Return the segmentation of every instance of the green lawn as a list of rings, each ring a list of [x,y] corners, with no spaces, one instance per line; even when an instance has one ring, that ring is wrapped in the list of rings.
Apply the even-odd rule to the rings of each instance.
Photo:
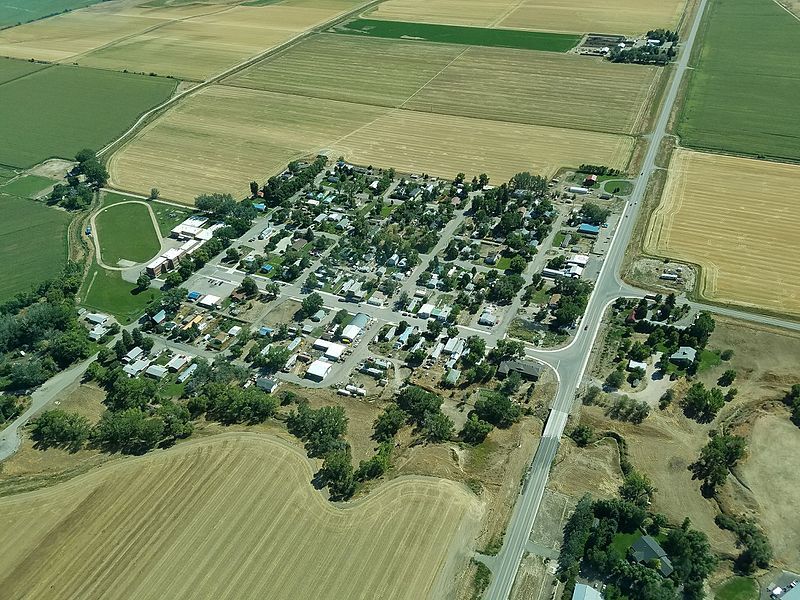
[[[632,544],[643,535],[639,532],[632,533],[618,533],[614,536],[611,547],[614,550],[623,558],[627,555],[628,548],[630,548]]]
[[[566,234],[560,231],[559,230],[554,237],[553,243],[553,247],[556,248],[560,247],[561,244],[564,240],[566,238]]]
[[[149,204],[156,217],[162,237],[168,237],[172,229],[197,211],[188,208],[180,208],[170,204],[166,204],[158,201],[144,201]],[[103,196],[103,206],[107,206],[118,203],[133,200],[139,201],[142,199],[112,192],[105,192]]]
[[[775,2],[760,0],[712,0],[705,21],[705,31],[700,34],[702,45],[695,69],[691,72],[686,100],[678,127],[678,133],[684,146],[779,158],[800,159],[800,121],[798,117],[798,91],[800,87],[800,61],[797,56],[800,45],[800,24]]]
[[[66,261],[67,253],[66,231],[72,216],[68,213],[28,199],[0,194],[0,278],[0,300],[6,299],[17,293],[54,276],[58,275]]]
[[[504,271],[510,267],[511,261],[511,257],[503,257],[499,259],[494,267],[495,268],[500,271]]]
[[[0,58],[0,85],[4,84],[8,82],[45,68],[47,65],[6,58]],[[0,15],[4,9],[0,6]]]
[[[170,79],[61,65],[57,65],[31,74],[0,86],[0,130],[7,139],[14,139],[14,144],[0,144],[0,163],[12,166],[27,167],[52,157],[72,158],[81,148],[100,148],[120,135],[145,111],[167,99],[175,89],[176,82]]]
[[[612,179],[607,181],[603,182],[603,191],[620,195],[629,195],[633,190],[633,184],[629,181],[617,179]],[[615,191],[618,187],[620,191]]]
[[[334,29],[336,33],[394,39],[412,39],[424,41],[466,45],[496,47],[559,52],[565,52],[576,46],[581,38],[576,35],[536,32],[530,31],[473,27],[365,19],[356,19]]]
[[[157,255],[160,249],[160,241],[146,206],[138,204],[118,204],[104,210],[97,215],[95,223],[97,229],[95,233],[99,240],[103,262],[109,266],[116,266],[119,260],[126,260],[139,263],[147,261]]]
[[[144,313],[149,303],[160,298],[160,291],[152,288],[140,293],[135,293],[135,285],[125,282],[117,271],[109,271],[94,265],[85,281],[81,291],[81,305],[87,308],[112,314],[123,324],[131,323]]]
[[[101,1],[102,0],[4,0],[0,5],[0,28],[28,22],[63,12],[67,10],[85,7]]]
[[[20,178],[0,186],[0,192],[19,197],[30,198],[34,196],[38,193],[47,188],[54,185],[56,181],[52,179],[44,177],[32,175],[28,175]]]
[[[756,583],[752,578],[746,577],[733,577],[716,589],[714,595],[717,600],[757,600],[758,596],[758,587]]]
[[[719,353],[709,350],[702,350],[699,354],[698,372],[702,372],[721,364],[721,359]]]

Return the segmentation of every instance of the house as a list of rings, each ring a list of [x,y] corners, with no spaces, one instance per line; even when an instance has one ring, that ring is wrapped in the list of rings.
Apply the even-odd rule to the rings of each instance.
[[[183,383],[188,380],[189,377],[194,373],[197,368],[198,364],[193,364],[176,378],[178,383]]]
[[[486,258],[485,256],[484,262],[489,265],[495,265],[498,263],[501,258],[501,253],[499,252],[494,252],[496,253],[489,254]]]
[[[140,347],[136,346],[126,353],[122,360],[125,363],[129,363],[138,360],[144,354],[144,350]]]
[[[88,322],[94,325],[104,325],[108,322],[109,318],[107,315],[100,313],[88,313],[85,317]]]
[[[332,367],[331,363],[321,360],[315,360],[309,367],[306,372],[306,378],[310,379],[317,382],[322,382],[329,373]]]
[[[571,600],[603,600],[602,594],[594,588],[581,583],[576,583]]]
[[[583,185],[586,187],[591,187],[595,185],[597,183],[598,179],[597,175],[593,174],[587,176],[584,180]]]
[[[228,330],[227,334],[231,336],[236,336],[240,334],[242,329],[241,326],[233,326]]]
[[[219,296],[209,294],[205,296],[198,301],[198,305],[207,308],[217,308],[221,299]]]
[[[558,293],[554,293],[550,298],[548,304],[549,309],[553,309],[557,308],[560,301],[562,297],[562,295]]]
[[[446,354],[452,354],[454,353],[461,338],[457,337],[451,337],[445,345],[443,352]]]
[[[259,335],[264,336],[271,335],[274,331],[274,329],[266,326],[261,326],[258,331]]]
[[[299,346],[302,342],[302,338],[300,337],[295,337],[287,346],[287,350],[291,352],[298,348]]]
[[[198,300],[201,296],[202,295],[198,292],[194,291],[190,291],[187,295],[187,300],[193,302]]]
[[[629,371],[633,371],[637,369],[640,369],[646,372],[647,368],[647,363],[633,360],[629,360],[627,368]]]
[[[494,314],[486,310],[480,317],[477,324],[493,327],[496,323],[496,318]]]
[[[567,260],[567,264],[580,266],[582,267],[586,267],[590,259],[589,255],[576,254]]]
[[[652,561],[658,561],[658,569],[662,576],[667,577],[673,572],[673,567],[666,553],[657,541],[652,536],[646,535],[635,541],[631,547],[631,553],[636,562],[643,563],[649,563]]]
[[[160,325],[162,323],[166,320],[166,314],[165,310],[161,310],[152,316],[152,320],[156,325]]]
[[[153,364],[148,367],[145,371],[145,375],[159,380],[164,378],[167,374],[167,370],[164,366]]]
[[[499,376],[504,377],[513,372],[517,372],[525,379],[535,381],[540,377],[543,367],[540,363],[529,361],[524,361],[519,360],[515,361],[502,361],[497,372]]]
[[[169,361],[166,366],[169,371],[173,372],[177,372],[181,370],[190,362],[190,358],[185,355],[176,354]]]
[[[675,353],[670,356],[669,361],[677,365],[685,365],[687,366],[691,364],[696,360],[697,354],[697,350],[691,347],[682,346]]]
[[[577,232],[580,234],[588,236],[595,236],[599,235],[600,230],[600,226],[590,225],[592,224],[583,223],[578,227]]]
[[[459,379],[461,374],[460,370],[453,368],[451,368],[448,373],[445,380],[447,384],[451,385],[455,385]]]
[[[128,364],[123,367],[123,371],[130,377],[136,377],[143,371],[147,368],[148,364],[147,360],[140,359]]]
[[[256,383],[257,387],[265,392],[270,394],[275,392],[278,387],[279,382],[275,380],[267,378],[259,378]]]
[[[326,313],[324,310],[321,309],[315,313],[310,317],[311,321],[315,322],[319,322],[325,317]]]
[[[431,312],[434,310],[435,306],[429,303],[424,303],[417,313],[417,317],[423,319],[427,319],[431,317]]]

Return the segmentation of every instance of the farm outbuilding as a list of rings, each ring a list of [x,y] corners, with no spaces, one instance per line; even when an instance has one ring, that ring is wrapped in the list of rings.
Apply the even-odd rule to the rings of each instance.
[[[330,371],[332,367],[332,364],[328,362],[320,360],[315,360],[309,367],[306,372],[306,378],[319,382],[323,381]]]

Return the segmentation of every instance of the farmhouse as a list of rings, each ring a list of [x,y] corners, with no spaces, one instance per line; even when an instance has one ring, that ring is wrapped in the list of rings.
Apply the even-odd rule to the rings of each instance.
[[[678,365],[689,365],[695,361],[697,353],[696,349],[690,347],[682,346],[675,353],[670,356],[670,361]]]
[[[631,547],[633,556],[636,561],[648,563],[655,560],[659,563],[658,569],[663,576],[667,577],[674,571],[671,562],[663,549],[653,537],[646,535],[636,540]]]

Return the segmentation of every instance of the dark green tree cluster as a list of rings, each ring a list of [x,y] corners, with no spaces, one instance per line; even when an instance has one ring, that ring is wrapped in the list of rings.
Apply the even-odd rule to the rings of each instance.
[[[92,427],[87,419],[81,415],[57,409],[44,412],[34,420],[31,431],[31,436],[38,448],[44,449],[54,447],[75,451],[83,447],[88,440],[92,431]]]
[[[768,569],[772,558],[772,548],[766,536],[754,521],[741,516],[735,518],[723,513],[715,516],[715,522],[720,528],[732,531],[737,537],[737,545],[743,549],[735,562],[736,570],[745,575],[750,575],[758,569]]]
[[[437,395],[413,385],[402,390],[396,399],[397,406],[408,415],[408,421],[416,426],[425,439],[432,442],[440,442],[445,441],[453,435],[453,421],[441,412],[442,399]]]
[[[633,399],[626,395],[622,395],[616,397],[606,411],[607,415],[617,420],[630,422],[635,424],[639,424],[643,422],[649,414],[650,408],[646,402]],[[618,370],[613,373],[620,373]]]
[[[553,291],[562,296],[552,309],[553,319],[550,327],[557,331],[562,331],[574,325],[578,318],[584,314],[592,288],[590,283],[576,279],[564,277],[557,277]]]
[[[572,581],[574,587],[574,581],[579,572],[581,561],[584,555],[586,544],[589,538],[595,516],[591,496],[585,495],[580,500],[565,525],[563,541],[558,561],[558,570],[559,578],[565,582]]]
[[[581,164],[578,169],[578,173],[591,174],[602,176],[619,176],[623,174],[620,170],[607,167],[608,166],[601,165]]]
[[[343,437],[346,432],[348,419],[343,408],[339,406],[314,409],[310,408],[306,402],[301,402],[298,406],[287,418],[287,426],[290,432],[304,441],[306,450],[310,457],[323,457],[335,450],[344,450],[347,444]]]
[[[508,428],[520,419],[522,412],[519,404],[513,401],[506,395],[499,392],[491,391],[493,392],[486,392],[475,402],[474,413],[481,420],[500,428]]]
[[[256,387],[252,387],[245,389],[220,383],[211,383],[204,386],[200,393],[191,399],[188,406],[194,416],[205,413],[207,418],[227,425],[237,423],[261,423],[274,415],[279,403],[276,397],[263,391]]]
[[[583,222],[598,226],[604,224],[611,212],[611,211],[593,203],[587,202],[582,207],[579,214]]]
[[[792,420],[796,425],[800,426],[800,384],[794,384],[784,398],[784,402],[792,409]]]
[[[23,401],[15,396],[11,395],[0,395],[0,424],[1,424],[14,419],[21,414],[24,407]]]
[[[676,51],[673,46],[665,50],[662,46],[657,46],[645,45],[640,47],[619,48],[617,47],[612,48],[608,59],[616,63],[628,63],[645,64],[666,65],[676,56]]]
[[[744,437],[713,432],[711,439],[703,448],[698,459],[688,467],[693,474],[693,478],[703,482],[703,492],[709,496],[714,495],[716,489],[726,481],[730,471],[744,454],[746,449],[746,441]]]
[[[682,401],[682,405],[687,416],[695,419],[700,422],[710,422],[715,417],[717,413],[725,404],[725,398],[722,392],[719,388],[706,388],[702,382],[696,382],[689,388]]]
[[[269,206],[276,206],[289,199],[306,185],[312,182],[318,174],[324,170],[327,163],[327,157],[320,155],[309,165],[301,169],[296,162],[289,165],[288,170],[292,173],[293,177],[287,180],[276,176],[271,177],[262,188],[263,198],[264,202]]]

